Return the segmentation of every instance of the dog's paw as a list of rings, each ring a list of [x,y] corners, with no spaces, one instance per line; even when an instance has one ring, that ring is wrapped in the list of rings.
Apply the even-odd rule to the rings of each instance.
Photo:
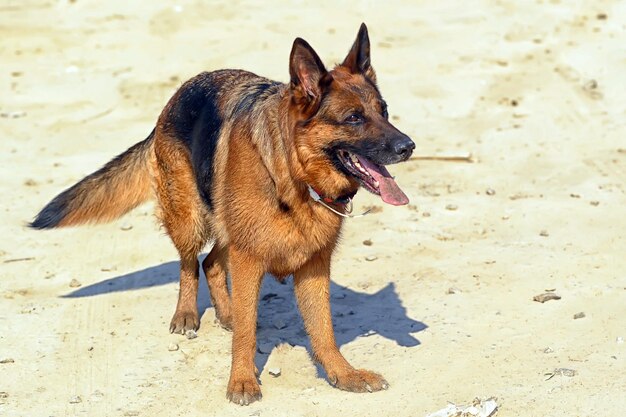
[[[200,323],[198,313],[197,311],[176,311],[171,321],[170,326],[170,333],[176,333],[185,334],[189,330],[197,331]]]
[[[232,402],[239,405],[246,406],[256,401],[260,401],[262,397],[261,390],[256,378],[233,378],[232,376],[229,382],[226,397]]]
[[[332,385],[342,390],[354,392],[373,392],[388,389],[389,385],[385,379],[380,375],[370,371],[357,369],[353,369],[345,373],[329,375],[329,379]]]

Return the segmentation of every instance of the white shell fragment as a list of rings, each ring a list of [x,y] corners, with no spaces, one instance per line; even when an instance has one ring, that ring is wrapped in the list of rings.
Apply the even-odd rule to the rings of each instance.
[[[459,406],[451,403],[445,408],[431,414],[427,415],[427,417],[490,417],[494,416],[498,406],[494,398],[482,399],[475,398],[472,405],[463,405]]]

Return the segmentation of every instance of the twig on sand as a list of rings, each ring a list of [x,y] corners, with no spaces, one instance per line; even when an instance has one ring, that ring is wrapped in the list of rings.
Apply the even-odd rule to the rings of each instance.
[[[105,116],[113,112],[114,108],[109,108],[109,109],[88,117],[81,120],[80,119],[80,123],[86,123],[97,119]]]
[[[419,160],[444,161],[455,162],[466,162],[471,163],[475,162],[474,158],[470,152],[458,154],[451,154],[429,155],[418,155],[410,157],[409,159],[414,161]]]
[[[34,260],[36,258],[34,257],[25,257],[23,258],[16,258],[4,260],[3,263],[8,263],[17,262]]]

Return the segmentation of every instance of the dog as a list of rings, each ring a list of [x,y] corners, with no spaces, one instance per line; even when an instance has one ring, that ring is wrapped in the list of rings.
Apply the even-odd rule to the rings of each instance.
[[[289,60],[290,83],[276,82],[242,70],[222,70],[201,73],[183,84],[168,102],[149,136],[60,194],[40,211],[30,226],[38,230],[114,220],[155,195],[157,203],[157,216],[180,254],[180,292],[169,330],[176,334],[199,329],[197,297],[199,274],[198,256],[209,240],[215,243],[202,264],[217,319],[224,328],[232,329],[232,363],[226,398],[237,404],[246,405],[262,398],[255,366],[257,307],[262,278],[267,271],[281,280],[293,274],[294,290],[316,360],[322,365],[331,384],[346,391],[371,392],[389,388],[386,380],[375,372],[353,368],[341,354],[334,338],[329,296],[331,255],[337,244],[344,217],[349,215],[353,196],[361,186],[394,206],[408,204],[408,199],[384,166],[408,160],[416,144],[389,122],[386,104],[376,84],[376,74],[370,62],[370,45],[367,27],[363,23],[345,61],[328,71],[313,48],[300,37],[294,41]],[[231,277],[230,295],[227,283],[227,272]]]

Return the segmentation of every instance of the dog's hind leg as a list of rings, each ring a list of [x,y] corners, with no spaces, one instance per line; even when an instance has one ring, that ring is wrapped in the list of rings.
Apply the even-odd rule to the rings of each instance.
[[[198,276],[198,262],[195,256],[181,258],[180,286],[178,302],[175,313],[170,324],[170,332],[183,334],[189,330],[197,330],[199,327],[199,316],[197,308]]]
[[[180,287],[178,301],[175,313],[171,321],[170,328],[171,333],[184,333],[189,330],[197,330],[199,326],[199,318],[197,304],[199,270],[198,256],[208,240],[209,235],[207,219],[207,211],[199,195],[188,150],[177,140],[168,136],[157,128],[155,140],[155,163],[152,169],[158,202],[158,215],[180,256]]]
[[[216,243],[211,251],[202,262],[202,266],[206,277],[212,303],[215,309],[216,317],[222,327],[228,330],[232,330],[232,323],[231,302],[227,286],[227,251]]]
[[[206,232],[195,222],[185,215],[185,209],[163,211],[162,220],[180,256],[180,284],[179,295],[175,313],[170,323],[170,332],[183,334],[189,330],[197,330],[199,326],[199,316],[197,306],[198,283],[199,277],[199,267],[198,256],[206,242],[205,236]]]
[[[180,256],[180,284],[179,295],[176,310],[170,324],[170,332],[183,334],[189,330],[197,330],[199,326],[199,316],[197,306],[198,283],[199,277],[199,267],[198,256],[206,242],[203,231],[197,229],[195,224],[180,212],[173,210],[163,216],[163,222]]]

